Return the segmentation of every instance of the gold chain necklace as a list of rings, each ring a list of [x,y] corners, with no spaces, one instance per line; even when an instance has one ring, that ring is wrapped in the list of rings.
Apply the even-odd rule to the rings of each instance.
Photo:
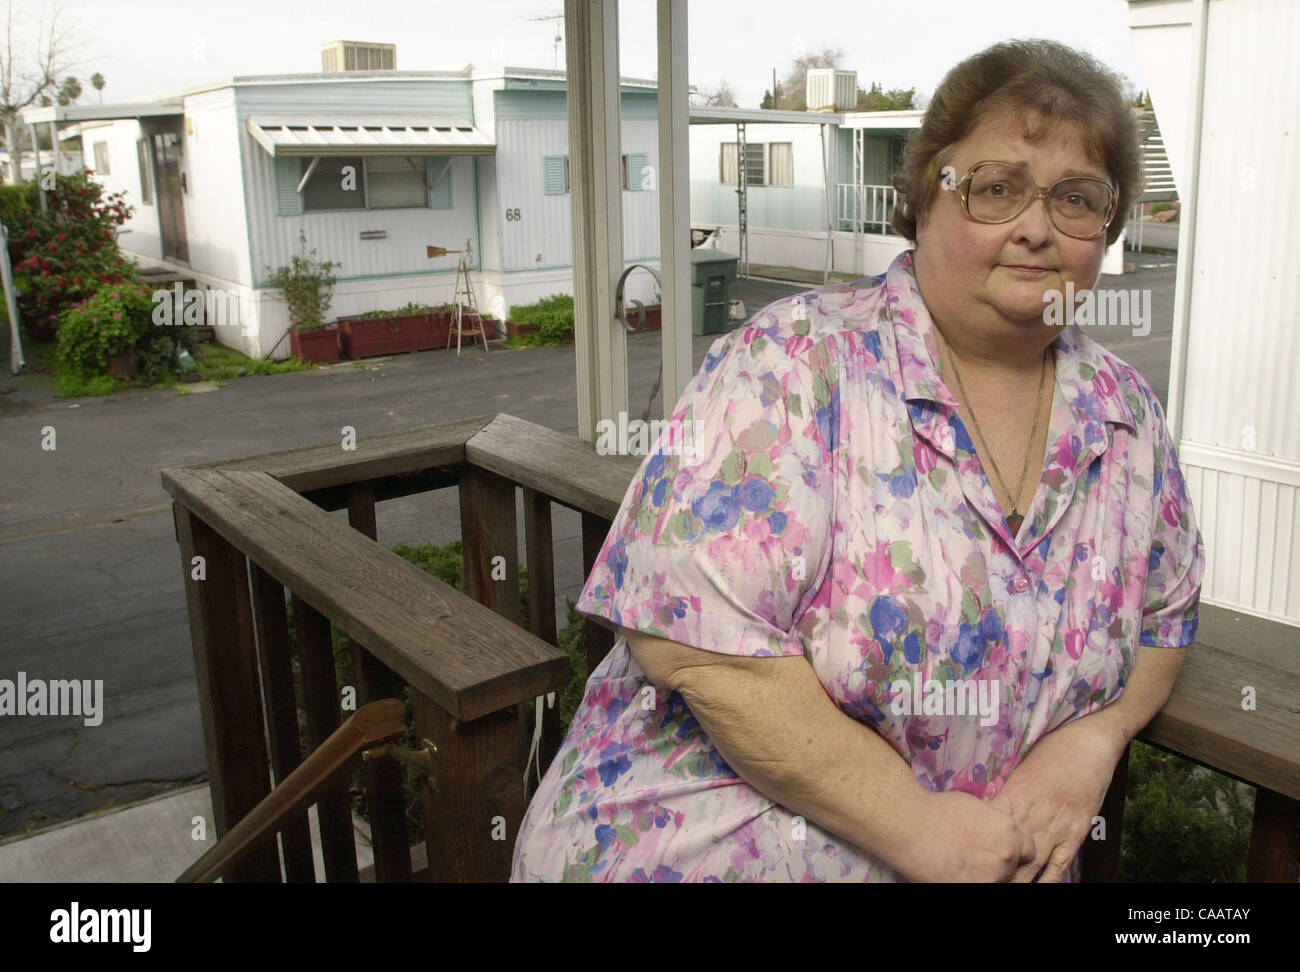
[[[1018,508],[1018,498],[1023,489],[1036,435],[1047,368],[1049,349],[1045,349],[1035,414],[1029,442],[1016,496],[1012,496],[1004,482],[992,453],[984,439],[971,401],[965,390],[950,346],[936,326],[935,330],[945,350],[964,402],[970,411],[981,446],[988,458],[999,485],[1011,504],[1013,512],[1006,517],[1013,536],[1017,536],[1023,517]]]

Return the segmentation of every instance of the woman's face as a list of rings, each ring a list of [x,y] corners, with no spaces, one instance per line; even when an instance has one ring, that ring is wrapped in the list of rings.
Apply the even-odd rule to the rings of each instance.
[[[1104,233],[1094,240],[1078,240],[1059,232],[1049,219],[1046,199],[1038,199],[1009,223],[983,224],[968,217],[955,190],[940,188],[927,211],[918,217],[916,271],[927,307],[949,336],[955,329],[966,332],[972,340],[995,344],[1020,343],[1033,332],[1039,337],[1025,351],[1036,354],[1056,336],[1055,328],[1044,323],[1045,295],[1053,290],[1064,295],[1067,282],[1073,282],[1076,292],[1091,288],[1098,278],[1106,245]],[[963,178],[974,164],[987,160],[1026,164],[1037,186],[1048,186],[1075,174],[1111,181],[1105,168],[1088,157],[1078,127],[1059,125],[1036,143],[1026,140],[1015,127],[993,117],[980,123],[955,149],[949,160],[950,186]],[[1036,272],[1014,269],[1024,265],[1045,268]]]

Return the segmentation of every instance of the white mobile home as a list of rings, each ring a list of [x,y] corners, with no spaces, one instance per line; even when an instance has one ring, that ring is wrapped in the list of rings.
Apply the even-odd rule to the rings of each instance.
[[[566,98],[563,72],[505,69],[492,72],[354,72],[237,78],[142,105],[45,108],[24,114],[30,122],[82,120],[85,149],[107,164],[97,176],[111,191],[124,190],[135,211],[121,238],[122,247],[142,262],[182,271],[199,286],[236,295],[240,327],[217,328],[218,340],[255,357],[286,355],[287,311],[265,280],[298,251],[300,231],[321,259],[340,263],[331,314],[342,315],[417,303],[451,302],[459,254],[429,259],[425,247],[473,248],[473,285],[481,308],[501,313],[513,305],[573,289]],[[658,259],[658,211],[651,185],[656,156],[656,92],[652,82],[625,80],[622,87],[624,250],[630,263]],[[649,300],[649,277],[632,277],[629,295]]]

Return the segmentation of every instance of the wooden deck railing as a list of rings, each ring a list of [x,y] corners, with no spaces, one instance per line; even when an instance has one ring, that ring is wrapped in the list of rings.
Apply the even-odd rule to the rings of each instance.
[[[583,574],[588,574],[641,460],[598,455],[591,444],[501,413],[360,440],[353,452],[334,444],[163,471],[163,484],[172,496],[187,594],[216,831],[224,837],[303,762],[285,600],[291,597],[310,748],[329,740],[342,722],[330,634],[331,623],[349,637],[359,706],[394,696],[397,677],[410,687],[414,736],[435,745],[434,787],[420,784],[428,868],[414,877],[440,881],[505,880],[524,807],[524,703],[567,684],[570,665],[556,644],[552,503],[581,513]],[[1140,738],[1258,787],[1250,866],[1252,879],[1296,881],[1300,867],[1300,676],[1292,653],[1253,653],[1261,636],[1277,638],[1292,630],[1247,618],[1252,640],[1235,640],[1229,624],[1193,652],[1167,706]],[[441,583],[376,543],[376,501],[457,486],[468,596]],[[306,815],[292,793],[267,803],[280,806],[279,847],[269,830],[220,867],[226,881],[281,881],[315,880]],[[413,877],[405,823],[404,770],[395,760],[371,759],[363,765],[377,881],[408,881]],[[359,880],[346,779],[328,787],[312,777],[324,792],[317,801],[326,881]],[[1125,782],[1122,761],[1103,810],[1111,839],[1085,849],[1088,879],[1116,876]],[[528,587],[528,629],[521,625],[516,489],[521,488]],[[585,647],[593,669],[615,641],[610,629],[587,622]],[[560,743],[558,708],[544,709],[541,756],[544,769]],[[1257,709],[1241,710],[1241,686],[1259,686]],[[327,512],[347,508],[347,524]]]

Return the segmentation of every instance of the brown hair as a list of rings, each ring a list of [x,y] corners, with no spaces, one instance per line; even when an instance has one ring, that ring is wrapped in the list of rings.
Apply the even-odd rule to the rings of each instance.
[[[964,60],[947,73],[932,98],[919,129],[908,137],[900,169],[892,177],[899,197],[891,220],[894,230],[915,243],[918,214],[928,211],[938,192],[942,166],[951,157],[952,149],[982,121],[999,116],[1021,124],[1024,138],[1036,142],[1061,124],[1075,124],[1083,129],[1086,149],[1095,162],[1105,167],[1118,191],[1116,214],[1104,237],[1112,245],[1122,232],[1127,214],[1143,189],[1139,133],[1133,110],[1125,101],[1117,75],[1089,56],[1048,39],[1001,42]],[[1031,127],[1031,118],[1040,123]]]

